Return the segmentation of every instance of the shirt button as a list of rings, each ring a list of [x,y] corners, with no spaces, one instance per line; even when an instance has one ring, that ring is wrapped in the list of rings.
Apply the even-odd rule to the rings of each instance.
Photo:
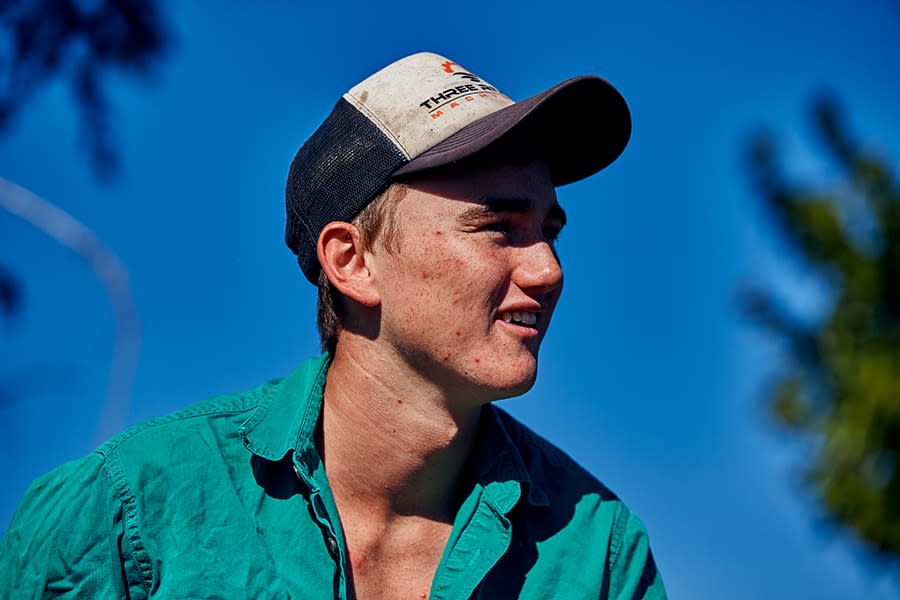
[[[327,535],[327,542],[328,548],[333,557],[336,558],[338,557],[338,543],[336,539],[331,535]]]

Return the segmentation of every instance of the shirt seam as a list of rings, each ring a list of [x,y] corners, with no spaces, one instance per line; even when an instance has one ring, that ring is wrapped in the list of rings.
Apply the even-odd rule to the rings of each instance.
[[[112,456],[113,452],[130,439],[141,433],[176,422],[182,422],[201,417],[205,417],[214,414],[223,415],[244,413],[255,409],[258,406],[230,407],[216,407],[188,409],[166,416],[152,419],[128,429],[100,446],[95,452],[107,458]],[[247,395],[240,395],[239,399],[244,400],[248,399]],[[252,397],[253,393],[248,395]]]
[[[129,545],[131,554],[137,566],[145,593],[149,598],[152,585],[152,567],[150,558],[142,542],[137,513],[137,508],[134,496],[129,487],[119,460],[114,456],[106,456],[104,471],[109,479],[118,500],[122,504],[125,526],[125,538]]]
[[[621,549],[623,545],[628,520],[630,516],[629,511],[620,502],[617,507],[617,513],[613,529],[612,537],[610,545],[610,557],[611,573],[615,573]]]

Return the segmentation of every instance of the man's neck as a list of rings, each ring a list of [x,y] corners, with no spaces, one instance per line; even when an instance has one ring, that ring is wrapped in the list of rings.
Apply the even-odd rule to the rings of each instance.
[[[388,525],[394,520],[405,516],[420,517],[431,521],[452,522],[465,478],[464,470],[475,440],[481,411],[477,405],[460,411],[440,388],[428,384],[391,361],[375,360],[359,347],[338,348],[328,374],[319,443],[331,487],[340,510],[345,513],[367,514],[370,520]]]

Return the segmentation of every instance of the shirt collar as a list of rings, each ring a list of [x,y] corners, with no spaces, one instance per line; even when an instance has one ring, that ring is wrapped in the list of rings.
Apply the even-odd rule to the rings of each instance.
[[[315,432],[321,411],[326,377],[332,358],[326,353],[304,362],[288,376],[267,386],[260,404],[248,420],[240,426],[239,433],[245,445],[253,454],[270,461],[279,461],[292,451],[301,456],[308,456],[315,453]],[[528,501],[534,505],[545,506],[549,504],[547,495],[528,469],[518,446],[509,432],[515,424],[508,414],[490,404],[482,412],[478,444],[474,461],[477,481],[503,512],[508,512],[526,488]]]
[[[515,441],[511,430],[517,430],[522,428],[509,414],[493,405],[487,405],[482,413],[480,436],[477,460],[478,468],[477,476],[479,481],[490,492],[492,483],[499,482],[517,483],[515,500],[521,491],[527,492],[528,503],[538,506],[549,506],[549,498],[540,483],[540,477],[535,477],[523,456],[520,444]],[[510,486],[492,486],[498,490],[503,490],[503,494],[511,493],[515,490]],[[500,497],[504,501],[497,504],[506,504],[510,501]],[[513,507],[509,506],[504,513]]]
[[[240,426],[239,433],[246,447],[254,454],[270,461],[279,461],[292,451],[304,452],[314,448],[315,430],[320,416],[327,371],[331,361],[330,355],[326,354],[305,361],[287,377],[269,385],[258,407],[247,421]]]

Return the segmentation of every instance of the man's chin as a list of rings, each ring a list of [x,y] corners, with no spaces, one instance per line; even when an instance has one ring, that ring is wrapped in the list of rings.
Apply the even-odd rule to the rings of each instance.
[[[492,385],[486,386],[491,389],[492,400],[500,400],[514,397],[522,395],[528,392],[535,384],[537,373],[536,368],[530,370],[525,374],[511,378],[505,381],[494,381]]]

